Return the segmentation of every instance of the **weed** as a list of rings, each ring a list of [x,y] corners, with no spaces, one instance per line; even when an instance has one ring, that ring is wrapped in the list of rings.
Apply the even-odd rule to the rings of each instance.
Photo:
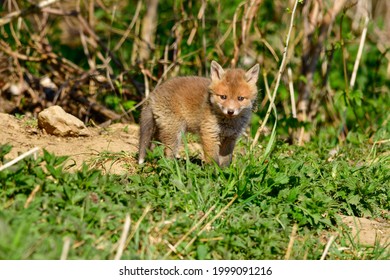
[[[384,209],[390,209],[389,176],[390,172],[389,157],[383,155],[381,147],[373,161],[369,147],[358,153],[353,146],[342,147],[332,161],[328,161],[328,148],[310,145],[306,148],[290,146],[277,141],[268,160],[261,162],[253,155],[261,151],[240,155],[236,154],[232,165],[224,170],[212,165],[200,165],[186,157],[181,160],[168,160],[162,156],[162,149],[158,147],[149,156],[154,161],[125,176],[106,174],[85,164],[79,171],[67,172],[62,167],[67,157],[57,157],[45,151],[37,160],[27,159],[0,173],[0,259],[59,259],[66,239],[70,239],[69,259],[114,259],[126,214],[130,215],[132,228],[122,255],[122,259],[159,259],[163,258],[206,259],[284,259],[293,225],[297,224],[297,236],[289,258],[298,259],[320,259],[325,245],[322,235],[327,232],[339,232],[340,214],[390,219]],[[336,238],[328,253],[328,258],[341,259],[387,259],[390,251],[378,243],[370,247],[363,247],[343,233]],[[1,146],[1,158],[10,151],[10,146]],[[371,160],[360,162],[362,152]],[[246,143],[240,142],[237,149],[248,148]]]

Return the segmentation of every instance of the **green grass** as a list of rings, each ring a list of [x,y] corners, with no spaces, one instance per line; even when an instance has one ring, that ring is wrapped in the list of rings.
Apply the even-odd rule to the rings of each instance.
[[[262,161],[263,149],[257,148],[252,154],[236,155],[231,166],[224,169],[211,165],[204,166],[187,158],[177,161],[168,160],[161,156],[162,151],[158,147],[148,158],[148,163],[130,174],[121,176],[103,173],[86,165],[77,172],[66,172],[63,167],[66,157],[57,157],[47,152],[37,160],[27,159],[0,173],[0,259],[59,259],[66,239],[71,239],[67,259],[114,259],[122,230],[127,213],[131,218],[131,225],[122,259],[284,259],[294,224],[298,226],[294,244],[290,252],[290,259],[320,259],[330,235],[339,234],[327,254],[327,259],[390,259],[389,243],[371,247],[362,245],[351,239],[350,233],[341,227],[339,214],[379,218],[389,221],[390,197],[390,157],[388,153],[389,143],[375,146],[346,144],[333,157],[329,153],[334,147],[320,146],[314,143],[301,147],[276,142],[270,154]],[[1,146],[0,160],[9,152],[9,146]],[[241,142],[237,148],[237,152],[248,145]],[[30,195],[38,185],[35,195]]]
[[[390,259],[389,242],[369,247],[358,243],[341,224],[340,214],[389,221],[390,205],[390,104],[387,51],[378,49],[378,36],[367,36],[355,87],[350,89],[348,83],[354,67],[362,27],[354,28],[355,17],[347,16],[346,9],[337,16],[326,40],[314,75],[310,103],[320,103],[311,122],[299,122],[291,117],[290,92],[286,82],[281,82],[275,102],[275,114],[271,114],[268,125],[274,124],[271,135],[264,138],[253,152],[240,155],[239,151],[248,151],[251,143],[239,142],[232,165],[224,170],[212,165],[204,166],[189,153],[181,161],[171,161],[162,157],[162,149],[157,149],[148,156],[147,165],[135,166],[126,151],[118,153],[102,152],[76,172],[64,168],[65,159],[45,152],[38,160],[26,159],[0,173],[0,259],[59,259],[70,243],[67,259],[113,259],[116,253],[127,215],[131,216],[131,224],[122,259],[284,259],[287,251],[291,259],[320,259],[329,236],[337,236],[326,255],[327,259]],[[93,32],[112,53],[112,59],[106,60],[108,53],[104,46],[90,46],[88,55],[81,43],[74,42],[70,45],[60,39],[62,17],[52,15],[43,35],[32,17],[19,17],[21,21],[3,25],[4,44],[22,57],[5,72],[7,84],[20,84],[19,77],[33,77],[35,82],[46,76],[65,90],[70,80],[78,81],[72,89],[85,91],[93,84],[66,70],[56,71],[57,64],[23,60],[22,56],[43,57],[41,42],[49,42],[54,54],[85,68],[89,78],[87,60],[95,57],[98,68],[112,76],[116,91],[102,83],[96,90],[96,101],[121,114],[141,100],[142,82],[147,78],[152,90],[160,78],[165,66],[176,65],[167,75],[207,75],[205,62],[214,59],[228,66],[237,48],[239,57],[259,60],[265,79],[259,79],[259,106],[266,94],[266,80],[272,90],[283,52],[291,11],[286,1],[262,1],[255,18],[247,20],[242,1],[234,1],[228,5],[223,1],[216,1],[205,9],[205,27],[198,18],[202,2],[160,1],[156,37],[150,58],[140,67],[134,46],[138,44],[142,22],[136,24],[119,50],[113,50],[136,16],[137,5],[131,2],[124,6],[112,1],[94,6]],[[36,114],[47,104],[41,86],[31,84],[28,91],[12,100],[18,104],[17,111]],[[290,42],[294,44],[294,51],[289,54],[288,65],[294,71],[293,82],[295,89],[299,91],[299,82],[308,79],[300,73],[304,38],[296,31]],[[303,147],[287,145],[280,140],[291,137],[291,130],[302,127],[312,133],[313,139]],[[129,174],[121,176],[110,174],[110,164],[124,163],[129,166]],[[252,129],[256,129],[266,113],[267,103],[253,117]],[[36,119],[19,116],[25,129],[37,129]],[[302,13],[296,15],[294,23],[296,30],[305,30]],[[91,9],[81,5],[79,16],[91,21]],[[385,28],[376,16],[370,21],[369,30]],[[5,163],[4,156],[9,153],[10,146],[0,145],[0,162]],[[241,34],[247,22],[253,22],[247,27],[246,44]],[[190,45],[187,40],[194,30],[197,31]],[[135,121],[139,120],[139,110],[132,111]],[[139,18],[143,18],[147,9],[142,7]],[[0,4],[2,14],[11,12]],[[246,67],[243,58],[236,65]],[[135,81],[140,89],[136,90],[130,81]],[[289,250],[289,242],[293,236],[295,241]],[[348,132],[347,139],[342,139],[342,132]],[[329,66],[329,73],[324,76],[323,70]],[[39,96],[42,102],[37,102],[33,96]],[[74,103],[64,99],[63,105]],[[78,112],[86,111],[83,104]],[[124,67],[117,67],[117,59]],[[313,40],[320,35],[316,30]]]

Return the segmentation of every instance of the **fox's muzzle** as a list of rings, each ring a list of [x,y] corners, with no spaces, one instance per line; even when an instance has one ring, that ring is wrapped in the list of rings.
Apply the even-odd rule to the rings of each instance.
[[[241,111],[242,110],[237,109],[227,108],[222,108],[222,110],[223,114],[227,116],[228,117],[235,117],[239,115]]]

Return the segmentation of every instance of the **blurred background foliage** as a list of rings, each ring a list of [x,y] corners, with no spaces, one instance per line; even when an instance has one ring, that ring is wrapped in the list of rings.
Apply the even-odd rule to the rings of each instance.
[[[263,119],[269,105],[268,87],[273,90],[286,43],[286,38],[295,1],[252,0],[244,1],[200,0],[196,1],[172,0],[130,0],[126,1],[94,0],[64,1],[28,1],[2,0],[0,6],[0,112],[35,115],[50,105],[59,105],[87,123],[91,121],[100,124],[117,121],[138,122],[141,102],[155,86],[170,77],[181,75],[208,75],[211,60],[216,60],[225,67],[249,67],[258,62],[262,70],[259,85],[258,109],[253,119],[252,133],[254,134]],[[287,66],[283,71],[275,102],[278,115],[272,114],[269,123],[278,119],[278,135],[284,140],[301,144],[314,138],[335,144],[341,141],[360,142],[364,140],[381,142],[390,139],[390,1],[382,0],[307,0],[299,1],[287,53]],[[359,58],[359,47],[363,51]]]

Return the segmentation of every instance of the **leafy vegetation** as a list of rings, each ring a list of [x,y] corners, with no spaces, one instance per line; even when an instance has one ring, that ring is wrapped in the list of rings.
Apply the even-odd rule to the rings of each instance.
[[[129,237],[122,258],[127,259],[284,259],[294,223],[299,227],[290,259],[319,259],[324,249],[327,238],[335,234],[339,234],[328,254],[329,259],[386,259],[390,257],[387,243],[367,248],[357,243],[351,243],[352,238],[346,229],[341,227],[339,214],[389,219],[390,196],[390,156],[385,154],[384,147],[376,147],[375,153],[371,153],[370,147],[355,147],[351,144],[342,148],[334,156],[329,155],[330,147],[312,145],[306,149],[277,142],[271,156],[263,162],[259,162],[257,156],[264,152],[259,149],[255,153],[236,157],[233,165],[226,169],[220,169],[216,166],[202,166],[188,158],[178,161],[170,161],[161,156],[161,148],[153,153],[154,163],[139,168],[136,173],[122,176],[106,174],[86,166],[76,172],[66,172],[62,166],[67,157],[57,157],[47,152],[37,160],[28,159],[0,173],[0,214],[0,249],[2,259],[60,259],[66,237],[72,241],[68,259],[107,259],[114,258],[126,215],[130,215],[132,223]],[[184,236],[185,237],[172,253],[170,249]],[[10,148],[2,146],[2,158]],[[241,142],[240,147],[247,145]]]

